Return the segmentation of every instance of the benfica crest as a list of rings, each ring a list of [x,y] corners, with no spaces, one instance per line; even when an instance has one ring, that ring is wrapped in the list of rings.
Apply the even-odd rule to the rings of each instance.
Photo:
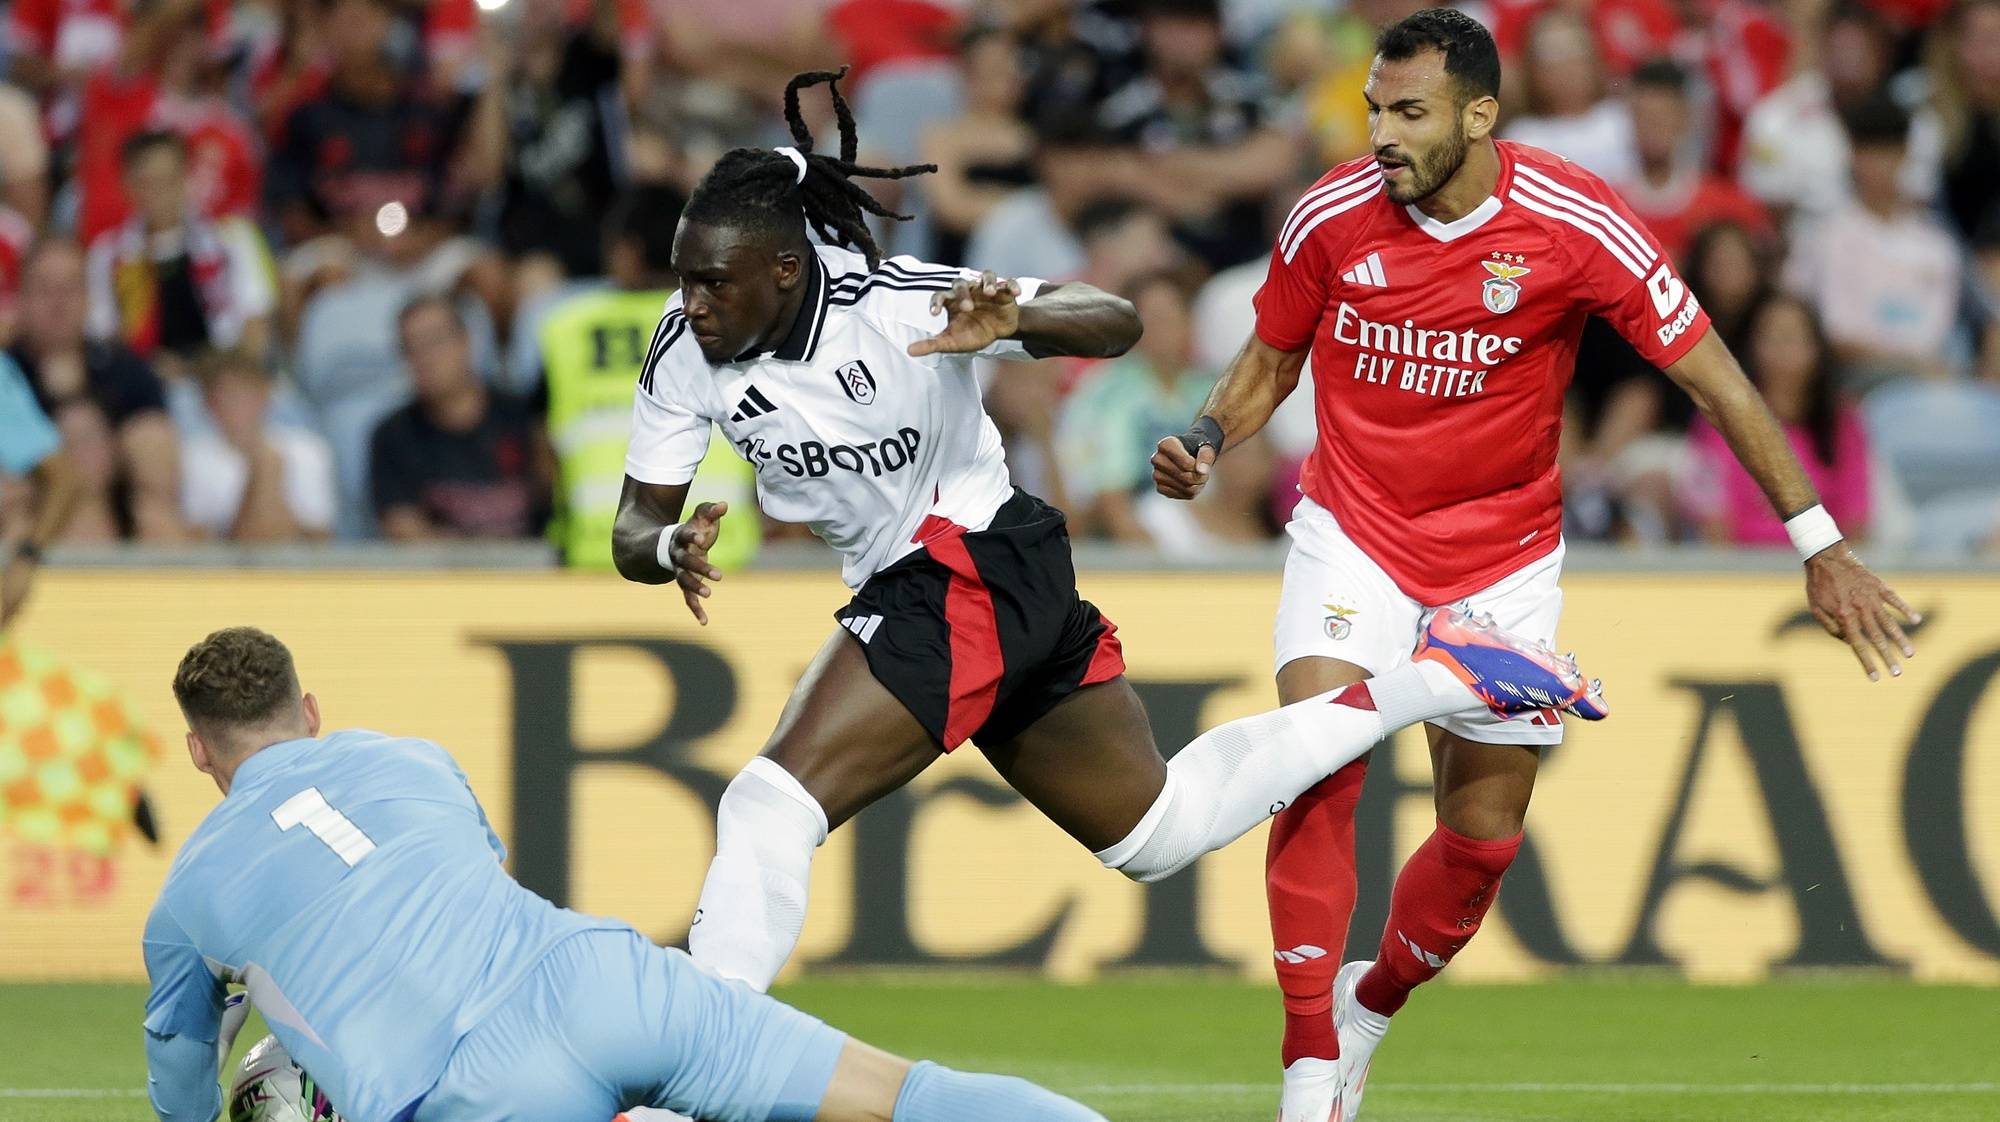
[[[1481,261],[1482,266],[1492,275],[1482,285],[1482,297],[1485,307],[1495,314],[1506,314],[1517,305],[1522,290],[1517,278],[1528,275],[1532,270],[1520,264],[1525,259],[1523,255],[1494,252],[1491,260]]]

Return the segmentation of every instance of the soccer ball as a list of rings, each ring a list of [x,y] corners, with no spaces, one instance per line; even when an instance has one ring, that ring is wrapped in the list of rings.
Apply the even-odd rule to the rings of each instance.
[[[267,1035],[249,1050],[239,1065],[228,1095],[227,1122],[343,1122],[313,1078],[295,1063],[275,1037]]]

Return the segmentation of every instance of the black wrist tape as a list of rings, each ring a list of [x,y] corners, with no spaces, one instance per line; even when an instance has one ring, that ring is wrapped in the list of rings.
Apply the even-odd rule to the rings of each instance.
[[[1191,455],[1198,455],[1200,448],[1206,446],[1214,448],[1219,455],[1223,445],[1224,435],[1221,426],[1211,415],[1203,414],[1180,438],[1186,451]]]

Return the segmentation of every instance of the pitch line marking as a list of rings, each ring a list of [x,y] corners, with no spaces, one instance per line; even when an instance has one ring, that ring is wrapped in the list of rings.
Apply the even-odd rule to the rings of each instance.
[[[0,1088],[0,1099],[87,1099],[142,1098],[147,1093],[141,1089],[74,1088]]]
[[[1454,1094],[1487,1092],[1520,1093],[1631,1094],[1667,1093],[1732,1095],[1741,1094],[1857,1095],[1880,1094],[2000,1094],[2000,1082],[1922,1083],[1671,1083],[1506,1082],[1502,1083],[1372,1083],[1370,1088],[1398,1093],[1439,1093]],[[1160,1084],[1104,1084],[1069,1088],[1072,1093],[1084,1095],[1192,1094],[1246,1094],[1271,1092],[1276,1083],[1164,1083]]]
[[[1896,1094],[2000,1094],[2000,1082],[1924,1083],[1623,1083],[1511,1082],[1507,1083],[1378,1083],[1374,1089],[1400,1093],[1460,1094],[1486,1092],[1515,1093],[1632,1094],[1664,1093],[1729,1095],[1744,1094],[1855,1095]],[[1067,1088],[1072,1094],[1109,1096],[1152,1094],[1267,1094],[1273,1087],[1268,1083],[1161,1083],[1157,1084],[1101,1084]],[[88,1088],[0,1088],[0,1099],[118,1099],[146,1097],[144,1089]]]

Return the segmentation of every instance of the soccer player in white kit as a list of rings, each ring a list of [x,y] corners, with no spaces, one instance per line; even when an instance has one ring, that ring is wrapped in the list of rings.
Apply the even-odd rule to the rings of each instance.
[[[804,674],[767,745],[728,786],[717,812],[717,846],[688,943],[698,963],[763,989],[790,955],[803,925],[810,861],[829,831],[970,738],[1022,795],[1106,864],[1140,880],[1159,880],[1236,837],[1397,727],[1435,715],[1555,706],[1601,716],[1602,702],[1569,662],[1449,613],[1437,619],[1412,663],[1359,688],[1221,726],[1162,762],[1108,620],[1077,594],[1062,515],[1011,485],[997,432],[982,406],[972,358],[1119,354],[1141,330],[1130,303],[1082,284],[974,276],[905,258],[879,259],[863,213],[881,209],[850,177],[900,177],[924,169],[857,167],[851,117],[835,90],[843,157],[816,154],[797,108],[800,88],[838,77],[820,72],[794,78],[785,97],[796,148],[728,152],[691,195],[672,252],[683,287],[669,302],[641,379],[613,552],[620,572],[636,582],[677,585],[699,622],[719,574],[705,557],[725,505],[703,504],[681,522],[688,485],[715,424],[756,471],[760,505],[774,519],[805,523],[840,552],[853,600],[836,613],[837,628]],[[831,244],[811,245],[808,222]]]
[[[1331,170],[1300,199],[1281,230],[1257,304],[1257,329],[1218,383],[1194,429],[1161,443],[1153,462],[1160,492],[1192,498],[1219,452],[1257,432],[1295,383],[1311,349],[1319,439],[1303,473],[1276,626],[1278,693],[1288,702],[1401,669],[1426,611],[1448,604],[1486,613],[1528,640],[1552,641],[1561,608],[1561,487],[1556,461],[1563,398],[1585,318],[1597,314],[1689,391],[1762,486],[1805,558],[1808,600],[1826,630],[1850,644],[1870,676],[1913,652],[1894,616],[1911,610],[1846,549],[1786,438],[1655,241],[1604,182],[1556,155],[1494,138],[1500,63],[1490,33],[1463,12],[1435,7],[1384,30],[1366,88],[1374,153]],[[1550,713],[1460,715],[1430,723],[1438,825],[1400,872],[1376,958],[1338,966],[1355,897],[1354,818],[1366,762],[1358,759],[1276,816],[1269,844],[1267,890],[1286,1019],[1281,1122],[1346,1122],[1357,1115],[1373,1049],[1412,990],[1438,972],[1474,936],[1518,847],[1541,748],[1561,740],[1562,722]]]

